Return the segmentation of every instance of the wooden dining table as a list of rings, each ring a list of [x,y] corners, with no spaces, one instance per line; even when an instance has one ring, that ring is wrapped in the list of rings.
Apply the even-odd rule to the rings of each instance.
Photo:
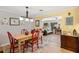
[[[20,35],[14,36],[14,37],[18,42],[19,52],[21,52],[21,46],[22,42],[24,42],[28,40],[32,39],[32,34],[30,33],[27,35],[22,34]]]

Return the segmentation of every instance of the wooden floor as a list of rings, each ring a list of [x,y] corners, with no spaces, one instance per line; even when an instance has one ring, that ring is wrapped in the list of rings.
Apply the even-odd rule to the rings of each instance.
[[[43,39],[43,44],[40,44],[40,48],[35,51],[34,53],[72,53],[74,52],[64,49],[60,48],[60,35],[51,34],[51,35],[44,36]],[[9,45],[8,45],[4,47],[3,48],[5,53],[9,53]],[[26,53],[31,53],[31,48],[29,48],[27,52],[26,50]],[[19,51],[15,52],[18,53],[18,52]]]

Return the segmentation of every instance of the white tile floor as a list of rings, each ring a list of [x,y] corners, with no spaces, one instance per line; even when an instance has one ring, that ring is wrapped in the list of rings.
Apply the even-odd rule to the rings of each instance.
[[[72,53],[72,51],[67,50],[60,48],[61,43],[60,42],[60,35],[51,34],[51,35],[44,36],[43,39],[43,45],[40,45],[41,48],[41,46],[43,47],[38,50],[35,52],[42,53]]]

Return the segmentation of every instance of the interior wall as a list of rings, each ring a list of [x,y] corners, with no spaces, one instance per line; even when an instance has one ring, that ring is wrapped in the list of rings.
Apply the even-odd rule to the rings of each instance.
[[[10,43],[9,42],[8,36],[7,35],[7,31],[11,32],[13,35],[17,35],[21,34],[21,29],[25,29],[24,28],[28,30],[28,31],[32,31],[30,30],[33,29],[34,23],[32,22],[20,21],[20,26],[10,26],[9,23],[9,17],[5,17],[7,18],[8,24],[6,25],[7,24],[2,25],[2,23],[1,25],[2,19],[6,18],[4,17],[0,17],[0,44],[3,45]]]
[[[52,13],[52,12],[47,14],[48,18],[50,16],[61,16],[60,26],[63,32],[64,31],[68,31],[72,33],[73,29],[76,29],[79,34],[79,7],[77,7],[75,8],[65,9],[64,11]],[[66,25],[66,17],[68,17],[68,12],[72,13],[70,14],[72,15],[69,15],[74,17],[73,21],[73,25]],[[37,17],[41,20],[42,16],[40,19],[40,16]],[[43,15],[43,17],[44,17],[44,16]]]
[[[78,8],[73,8],[67,9],[60,13],[58,14],[61,16],[62,16],[61,22],[61,26],[62,32],[66,31],[71,33],[72,34],[74,29],[76,29],[79,34],[79,17],[78,12],[79,14],[79,8],[77,7]],[[73,16],[73,25],[66,25],[66,17],[68,17],[68,12],[72,13],[71,14],[70,16]]]
[[[48,33],[52,32],[51,27],[51,23],[50,25],[51,21],[41,21],[40,23],[40,27],[44,28],[43,27],[44,23],[48,23],[48,29],[47,27],[48,31],[47,30]]]
[[[48,33],[52,32],[51,27],[51,23],[52,23],[56,22],[57,23],[57,27],[60,23],[60,19],[58,17],[54,16],[54,17],[42,18],[44,19],[40,20],[40,27],[44,28],[43,27],[44,23],[48,23],[48,31],[49,29]]]

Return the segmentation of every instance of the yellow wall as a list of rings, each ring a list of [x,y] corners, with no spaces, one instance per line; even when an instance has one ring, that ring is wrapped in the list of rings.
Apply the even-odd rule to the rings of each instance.
[[[60,16],[62,17],[61,22],[61,27],[63,31],[73,31],[74,27],[76,24],[76,15],[74,14],[76,14],[75,10],[77,9],[69,9],[65,10],[64,12],[62,12]],[[72,13],[71,14],[71,17],[72,15],[74,19],[73,22],[74,20],[73,25],[66,25],[66,17],[68,16],[68,12]]]
[[[42,16],[36,16],[35,20],[36,18],[36,20],[40,20],[46,17]]]
[[[73,29],[74,29],[78,30],[76,31],[79,32],[79,13],[78,15],[79,11],[79,8],[71,8],[73,9],[68,9],[61,13],[62,18],[61,23],[61,27],[63,31],[68,31],[72,33]],[[67,15],[68,17],[68,12],[72,13],[71,14],[72,17],[73,15],[73,25],[69,25],[71,26],[65,24],[66,20]]]
[[[47,14],[47,16],[61,16],[62,17],[61,21],[61,25],[60,23],[61,26],[59,27],[61,27],[62,31],[68,31],[72,32],[74,28],[79,32],[79,8],[77,6],[76,8],[64,9],[66,10],[59,12],[55,13],[51,13],[53,12]],[[73,22],[74,20],[73,25],[67,25],[65,24],[66,20],[67,15],[68,17],[68,12],[72,13],[71,14],[71,17],[72,15],[74,19]],[[42,19],[43,17],[44,19],[44,16],[40,16],[42,17],[38,16],[38,20]],[[36,19],[37,19],[37,18],[36,17]]]

